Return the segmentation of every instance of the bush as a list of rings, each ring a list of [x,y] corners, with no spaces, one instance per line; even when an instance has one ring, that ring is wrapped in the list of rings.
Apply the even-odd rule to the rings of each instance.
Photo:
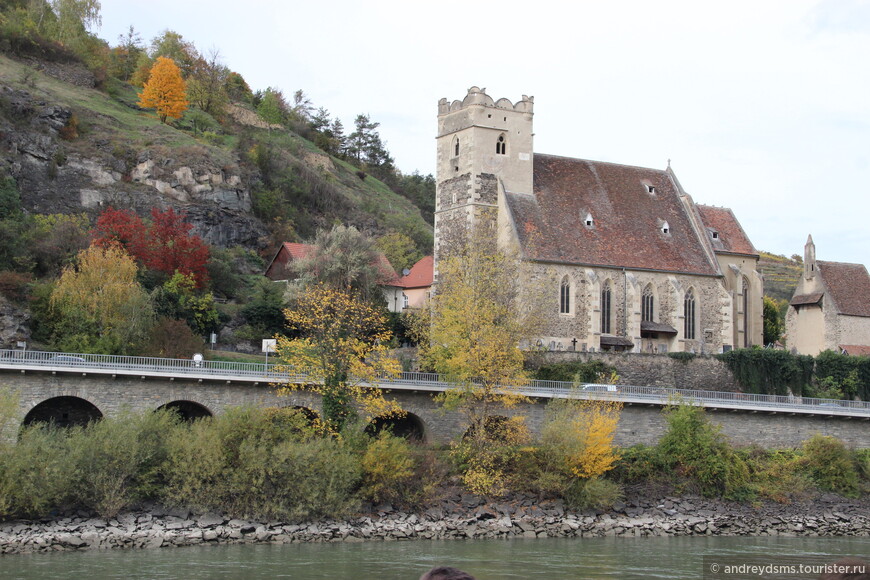
[[[198,421],[172,436],[167,464],[167,483],[165,497],[169,503],[204,510],[219,510],[236,517],[294,518],[311,518],[342,515],[355,505],[354,493],[360,483],[361,475],[358,457],[339,439],[314,437],[306,419],[300,412],[290,412],[281,420],[275,420],[274,414],[243,408],[232,410],[219,417]]]
[[[96,511],[100,516],[109,518],[140,501],[153,497],[162,486],[161,469],[167,458],[167,440],[175,429],[179,420],[176,414],[168,411],[157,411],[143,414],[124,414],[116,418],[92,422],[84,428],[71,430],[66,440],[72,470],[66,477],[71,481],[70,500],[74,505]]]
[[[0,450],[2,457],[0,461],[0,519],[42,517],[65,503],[73,494],[68,476],[72,468],[66,444],[67,430],[50,427],[35,426],[23,430],[17,444],[6,446]]]
[[[603,478],[594,477],[589,479],[578,479],[574,481],[565,494],[565,502],[572,507],[582,509],[608,509],[623,498],[622,489],[617,483]]]
[[[817,434],[803,443],[800,464],[816,485],[823,490],[830,491],[853,497],[858,495],[860,489],[858,475],[857,457],[847,449],[841,441],[833,437]]]
[[[702,495],[710,497],[721,496],[733,499],[745,499],[748,470],[741,458],[736,455],[731,447],[722,435],[719,427],[711,424],[705,414],[703,408],[689,405],[667,406],[664,411],[668,425],[668,429],[657,445],[657,451],[664,466],[682,480],[681,483],[695,486]]]
[[[769,349],[749,348],[733,350],[716,357],[727,365],[745,391],[751,393],[786,396],[790,394],[800,396],[806,386],[810,384],[813,373],[813,357],[806,355],[793,355],[786,351]]]
[[[420,484],[415,479],[415,463],[409,443],[406,439],[383,433],[371,441],[364,453],[362,459],[363,481],[361,492],[361,498],[377,503],[384,502],[403,502],[410,496],[416,484]]]

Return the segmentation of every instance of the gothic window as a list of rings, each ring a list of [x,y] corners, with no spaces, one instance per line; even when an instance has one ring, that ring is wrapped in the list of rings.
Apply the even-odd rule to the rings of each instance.
[[[560,289],[560,314],[570,314],[570,282],[567,275],[562,278]]]
[[[750,347],[750,319],[749,308],[750,304],[749,300],[750,288],[748,281],[744,276],[742,286],[742,296],[743,318],[743,329],[744,333],[743,340],[743,347]]]
[[[693,289],[689,289],[684,298],[684,338],[688,340],[694,340],[696,337],[696,303],[694,291]]]
[[[496,145],[496,154],[505,155],[506,153],[506,140],[503,134],[499,136]]]
[[[608,279],[605,283],[601,292],[601,332],[604,334],[611,334],[611,312],[612,290],[612,285]]]
[[[642,321],[654,321],[654,298],[652,286],[653,285],[649,284],[644,288],[642,295]]]

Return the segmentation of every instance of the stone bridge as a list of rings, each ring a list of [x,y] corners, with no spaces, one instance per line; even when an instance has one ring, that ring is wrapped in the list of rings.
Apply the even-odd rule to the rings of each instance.
[[[0,351],[0,386],[18,392],[19,414],[4,436],[13,439],[18,427],[40,421],[53,421],[59,424],[79,424],[105,416],[116,416],[126,409],[136,412],[172,407],[187,419],[215,415],[235,406],[282,407],[301,408],[318,415],[321,411],[320,396],[302,388],[280,396],[276,385],[287,381],[304,384],[306,378],[277,373],[273,367],[257,364],[52,353],[23,353],[16,351]],[[562,383],[531,381],[515,388],[531,398],[507,414],[524,415],[533,434],[539,431],[544,420],[545,404],[554,397],[617,398],[624,403],[616,439],[617,445],[655,444],[666,428],[661,409],[676,395],[685,400],[705,406],[711,419],[722,426],[723,432],[734,444],[758,444],[765,447],[795,447],[815,433],[832,435],[857,448],[870,448],[870,405],[863,403],[748,395],[740,393],[619,386],[616,393],[610,388],[590,386],[579,392]],[[437,444],[445,443],[463,434],[466,426],[460,413],[444,413],[433,400],[433,395],[450,387],[433,375],[410,373],[381,382],[381,387],[407,411],[406,418],[395,420],[375,420],[375,424],[391,423],[395,432]]]

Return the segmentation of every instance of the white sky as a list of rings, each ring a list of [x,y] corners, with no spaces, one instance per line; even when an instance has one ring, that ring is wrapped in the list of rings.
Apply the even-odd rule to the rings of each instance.
[[[471,85],[485,87],[490,96],[518,101],[524,93],[535,97],[535,148],[537,152],[664,169],[668,159],[684,187],[698,203],[731,207],[757,249],[785,255],[802,254],[807,235],[812,233],[819,259],[870,264],[870,0],[732,0],[720,3],[674,0],[560,0],[482,2],[402,0],[249,0],[245,2],[218,0],[101,0],[103,23],[97,33],[114,45],[131,23],[146,42],[169,28],[195,44],[202,53],[217,47],[226,65],[243,75],[253,90],[280,87],[288,97],[301,88],[317,107],[324,106],[350,130],[357,113],[370,114],[402,172],[434,173],[437,100],[462,99]]]

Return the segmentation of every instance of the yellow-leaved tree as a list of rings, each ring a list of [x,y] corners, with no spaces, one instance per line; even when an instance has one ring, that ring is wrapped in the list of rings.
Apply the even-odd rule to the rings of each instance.
[[[58,348],[69,351],[126,354],[136,350],[147,336],[153,324],[154,314],[148,294],[137,281],[137,266],[133,259],[122,249],[116,246],[104,248],[92,246],[78,253],[76,266],[66,267],[50,297],[50,304],[54,320],[53,341]]]
[[[140,95],[139,105],[144,108],[154,108],[161,122],[165,123],[167,118],[179,119],[188,107],[188,101],[186,95],[186,85],[179,68],[172,59],[164,57],[158,57],[153,67]]]
[[[283,370],[308,375],[308,384],[302,385],[292,382],[282,386],[280,392],[306,387],[320,393],[323,398],[323,416],[326,427],[337,432],[355,413],[354,403],[358,403],[369,419],[403,414],[396,402],[384,398],[382,390],[375,387],[379,376],[399,373],[401,369],[397,360],[391,356],[387,344],[391,336],[382,312],[349,288],[338,288],[322,283],[314,283],[307,286],[291,308],[285,310],[288,327],[298,333],[298,338],[278,337],[277,350]]]
[[[447,377],[455,386],[437,397],[446,409],[462,412],[468,421],[467,437],[456,448],[467,467],[464,482],[475,491],[492,493],[500,491],[510,458],[500,453],[525,442],[528,433],[522,418],[510,409],[527,399],[520,392],[520,388],[528,379],[520,344],[533,339],[543,320],[542,302],[530,286],[521,294],[522,285],[528,278],[525,265],[515,256],[498,248],[495,240],[482,234],[473,234],[468,242],[439,261],[436,293],[430,303],[429,317],[421,319],[424,326],[421,357],[426,365]]]

